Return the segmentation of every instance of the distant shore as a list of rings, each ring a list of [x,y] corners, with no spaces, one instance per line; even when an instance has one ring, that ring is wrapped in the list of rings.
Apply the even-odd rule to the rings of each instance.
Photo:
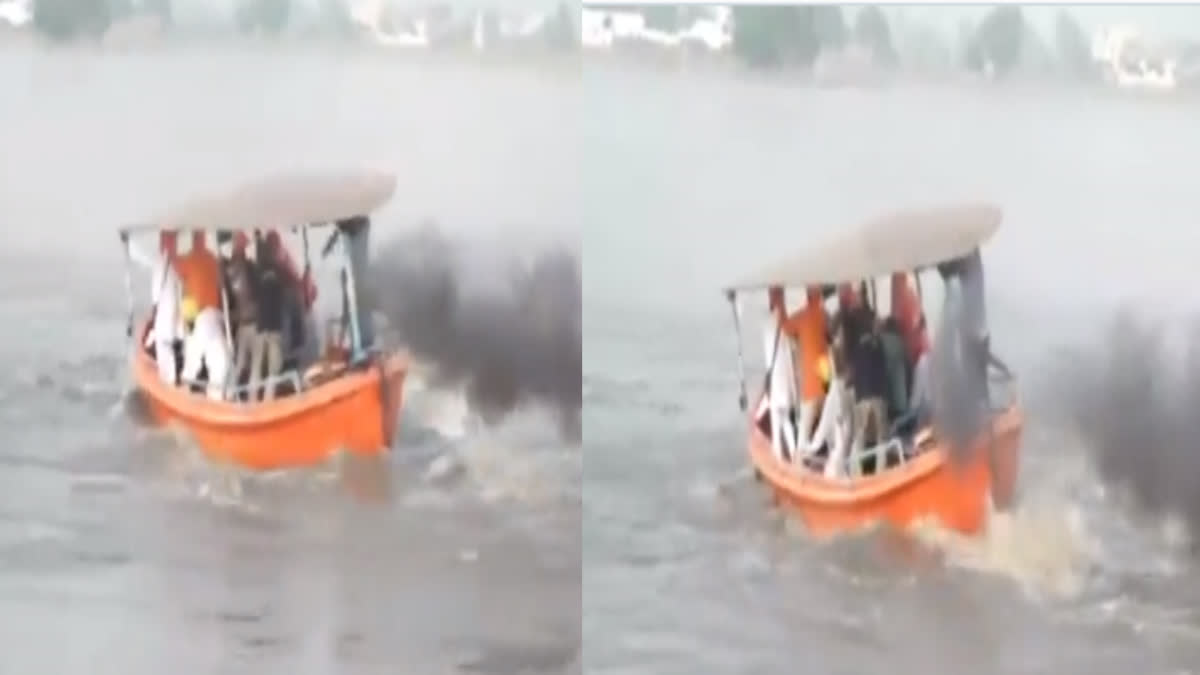
[[[306,54],[373,59],[413,65],[474,65],[499,68],[520,67],[565,74],[578,73],[583,55],[580,50],[562,50],[534,42],[510,42],[480,50],[469,44],[439,45],[428,47],[392,47],[361,39],[345,39],[333,37],[292,35],[271,38],[217,34],[164,34],[153,26],[131,26],[117,25],[101,40],[82,39],[66,43],[56,43],[28,31],[0,30],[0,53],[16,51],[47,56],[58,54],[136,55],[147,56],[163,51],[204,53],[214,50],[284,56]]]
[[[1055,75],[1017,74],[998,80],[991,80],[965,70],[947,69],[922,71],[900,68],[890,71],[881,71],[861,79],[822,77],[810,68],[787,68],[763,70],[746,67],[732,59],[682,59],[674,61],[655,58],[647,59],[632,54],[594,53],[600,50],[586,50],[582,60],[586,71],[592,73],[625,74],[633,78],[681,77],[739,86],[759,86],[773,88],[835,92],[840,91],[883,91],[902,88],[930,91],[974,91],[982,95],[1009,96],[1013,95],[1089,97],[1097,102],[1124,102],[1134,105],[1182,106],[1200,102],[1200,90],[1182,88],[1172,91],[1147,91],[1121,88],[1096,80],[1073,79]]]

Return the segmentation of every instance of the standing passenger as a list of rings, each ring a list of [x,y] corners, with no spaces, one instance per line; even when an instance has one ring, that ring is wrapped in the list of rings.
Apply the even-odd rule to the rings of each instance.
[[[769,302],[769,312],[764,331],[764,347],[766,364],[769,369],[767,376],[768,381],[767,396],[765,402],[769,416],[772,438],[772,447],[780,461],[790,461],[796,446],[796,435],[792,420],[795,398],[795,374],[792,358],[790,340],[784,329],[786,311],[784,293],[782,287],[771,287],[768,292]]]
[[[823,446],[827,447],[828,453],[823,470],[825,478],[835,479],[845,476],[850,437],[850,401],[844,379],[840,376],[841,366],[838,355],[840,349],[835,348],[830,351],[829,355],[818,364],[819,372],[828,383],[828,391],[824,399],[819,420],[805,450],[811,455],[816,452]]]
[[[232,306],[234,314],[231,318],[235,334],[234,367],[229,375],[231,383],[237,384],[252,362],[253,351],[257,340],[257,291],[255,275],[256,269],[254,264],[247,256],[248,239],[244,233],[239,232],[234,235],[233,247],[228,264],[229,286],[233,301]]]
[[[197,379],[202,367],[206,367],[208,376],[207,393],[210,399],[222,401],[229,362],[229,347],[225,336],[221,306],[221,282],[220,265],[215,255],[206,246],[206,231],[197,230],[193,232],[191,251],[180,257],[181,280],[184,286],[185,299],[194,304],[197,313],[192,324],[190,335],[185,339],[184,354],[183,379],[190,383]]]
[[[285,314],[283,348],[286,355],[295,354],[298,359],[297,368],[302,371],[320,358],[320,331],[313,313],[313,308],[318,292],[310,270],[306,264],[303,273],[299,272],[287,248],[282,243],[277,231],[272,230],[266,234],[266,241],[277,251],[285,282]]]
[[[811,446],[810,437],[821,410],[826,393],[827,376],[823,376],[821,370],[823,361],[828,370],[829,347],[827,323],[821,288],[813,286],[806,289],[806,305],[789,320],[788,332],[795,332],[800,360],[799,378],[800,382],[800,397],[798,427],[798,447],[803,449]]]
[[[924,333],[921,302],[919,296],[909,282],[908,273],[893,273],[891,280],[891,313],[898,325],[906,346],[909,368],[914,365],[927,339]]]
[[[885,401],[888,395],[888,385],[885,360],[874,311],[858,295],[843,292],[842,299],[849,304],[841,306],[841,327],[844,353],[846,361],[846,380],[853,409],[852,454],[858,454],[865,446],[867,428],[873,430],[873,442],[878,442],[886,433],[887,426]]]
[[[151,300],[154,305],[154,320],[145,340],[145,347],[154,346],[159,375],[163,382],[173,386],[178,384],[178,370],[175,351],[175,342],[183,337],[182,322],[180,314],[181,283],[176,269],[177,237],[175,231],[165,230],[159,234],[159,249],[157,254],[148,254],[131,238],[127,238],[127,245],[131,258],[151,270]]]
[[[257,261],[255,274],[257,283],[257,334],[250,364],[251,370],[249,388],[251,397],[266,400],[273,400],[276,393],[277,378],[282,366],[282,331],[285,318],[284,295],[284,274],[279,261],[278,246],[256,236]],[[265,391],[258,392],[265,374]]]

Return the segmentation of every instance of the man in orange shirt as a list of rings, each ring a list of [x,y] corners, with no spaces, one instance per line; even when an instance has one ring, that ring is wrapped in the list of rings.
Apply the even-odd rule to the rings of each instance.
[[[815,423],[820,412],[825,395],[828,376],[828,371],[829,348],[826,316],[821,289],[817,287],[809,287],[806,291],[806,304],[788,319],[785,330],[795,338],[799,355],[798,361],[799,399],[798,432],[800,448],[808,448]]]
[[[219,262],[207,246],[205,230],[193,231],[191,250],[187,254],[179,256],[178,265],[183,291],[184,321],[191,325],[185,341],[182,379],[190,384],[198,378],[202,366],[206,366],[208,375],[207,392],[210,399],[222,401],[229,367],[229,346],[225,340],[221,296],[221,275]]]

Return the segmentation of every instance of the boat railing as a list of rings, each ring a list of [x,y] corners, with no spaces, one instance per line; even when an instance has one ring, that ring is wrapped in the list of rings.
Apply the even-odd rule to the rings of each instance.
[[[852,449],[847,458],[847,479],[851,480],[863,476],[863,465],[867,460],[874,459],[874,469],[869,475],[874,475],[890,468],[904,464],[908,459],[904,446],[904,442],[898,437],[891,437],[885,441],[857,451]]]
[[[277,392],[280,384],[288,384],[291,388],[291,392],[298,394],[303,390],[303,381],[296,369],[291,369],[260,380],[258,387],[274,386]],[[227,398],[234,400],[241,400],[243,395],[250,396],[251,392],[250,382],[231,388],[227,394]]]
[[[263,388],[271,384],[278,392],[279,385],[287,385],[291,387],[291,392],[298,393],[303,390],[303,381],[296,370],[292,369],[263,379],[256,383],[256,388]],[[226,385],[224,397],[226,401],[240,402],[245,395],[249,401],[251,386],[249,382],[245,384],[235,385]],[[187,391],[198,392],[204,392],[209,384],[205,381],[181,379],[181,383]]]

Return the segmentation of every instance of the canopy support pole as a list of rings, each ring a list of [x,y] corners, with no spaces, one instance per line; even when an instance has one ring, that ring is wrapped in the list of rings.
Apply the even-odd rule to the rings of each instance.
[[[130,249],[130,245],[129,234],[123,229],[121,235],[125,260],[124,279],[127,303],[126,337],[132,340],[133,336],[134,310],[134,299],[132,285],[132,257]]]
[[[303,279],[307,280],[311,271],[311,265],[309,239],[309,226],[307,225],[301,227],[304,258],[304,266]]]
[[[360,333],[358,300],[356,291],[355,272],[353,265],[350,247],[349,237],[342,233],[340,237],[342,245],[344,272],[344,291],[348,300],[348,307],[351,342],[351,364],[358,363],[363,357],[362,337]]]
[[[743,338],[741,328],[740,306],[735,291],[729,289],[726,293],[727,299],[730,303],[734,322],[737,341],[737,355],[739,379],[739,407],[744,412],[748,409],[748,400],[746,389],[745,363],[743,351]]]

